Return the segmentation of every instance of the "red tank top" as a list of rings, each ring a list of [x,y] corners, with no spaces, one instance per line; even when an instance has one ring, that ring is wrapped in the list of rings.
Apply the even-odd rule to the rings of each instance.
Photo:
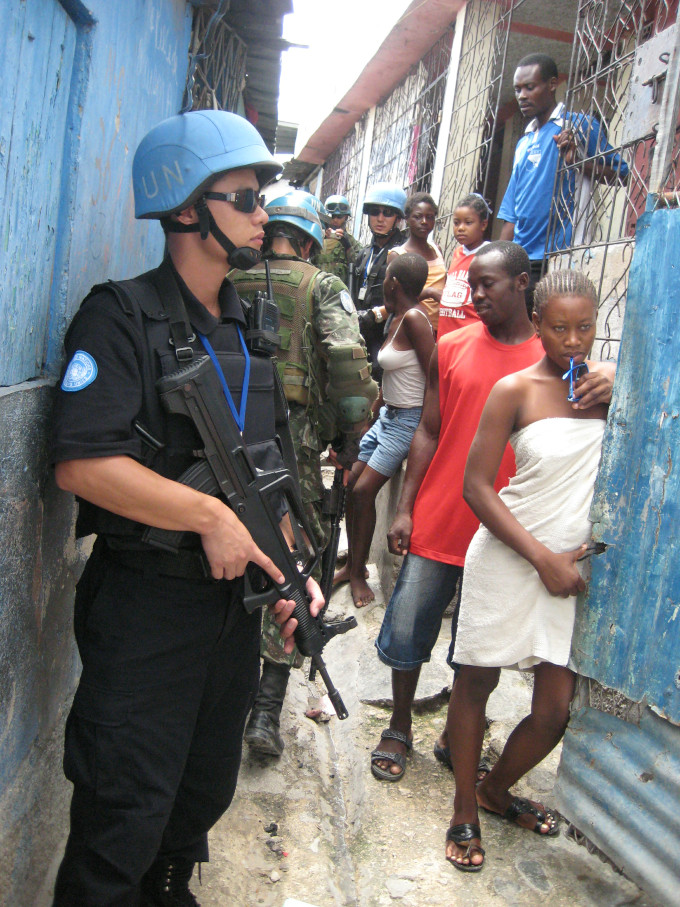
[[[469,251],[463,246],[457,246],[453,254],[440,304],[440,315],[438,325],[438,339],[452,331],[479,321],[479,317],[471,301],[470,288],[467,277],[470,265],[476,253],[488,243],[484,242],[473,251]]]
[[[491,389],[500,378],[527,367],[542,358],[544,351],[539,339],[535,336],[519,345],[506,345],[495,340],[481,321],[467,328],[449,333],[438,341],[439,387],[441,426],[438,447],[417,495],[413,512],[413,531],[409,550],[418,555],[444,563],[463,566],[467,548],[480,522],[462,498],[464,471],[468,454],[484,406]],[[500,465],[495,485],[496,491],[504,487],[515,472],[514,454],[509,444]]]

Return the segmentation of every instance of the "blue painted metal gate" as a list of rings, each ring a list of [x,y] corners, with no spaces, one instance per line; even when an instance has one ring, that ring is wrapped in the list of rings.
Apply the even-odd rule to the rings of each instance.
[[[558,806],[574,825],[630,876],[665,905],[680,905],[680,603],[680,564],[677,557],[680,532],[680,355],[680,210],[660,210],[644,215],[638,223],[616,384],[593,506],[594,536],[608,546],[604,554],[593,560],[589,593],[577,618],[572,650],[580,673],[642,705],[621,717],[593,708],[586,695],[573,716],[565,739],[558,781]]]

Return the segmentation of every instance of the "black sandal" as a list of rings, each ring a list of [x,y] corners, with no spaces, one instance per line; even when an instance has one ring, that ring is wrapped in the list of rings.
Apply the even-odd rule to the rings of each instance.
[[[481,839],[481,831],[479,825],[471,823],[463,823],[449,828],[446,834],[446,842],[451,841],[459,846],[471,841],[475,838]],[[471,860],[471,856],[476,853],[480,854],[485,858],[485,851],[480,844],[469,843],[467,848],[461,859],[467,859],[471,861],[467,864],[457,861],[453,858],[448,856],[445,858],[458,870],[465,872],[480,872],[484,865],[484,861],[479,864],[472,864]]]
[[[529,829],[542,837],[550,837],[559,834],[559,821],[553,812],[544,808],[542,810],[533,805],[530,801],[524,798],[514,797],[502,817],[516,824],[519,817],[525,814],[530,814],[536,817],[537,821],[533,828]],[[546,823],[549,827],[548,832],[542,832],[540,826]],[[523,828],[526,826],[519,826]]]
[[[406,756],[402,753],[386,751],[376,748],[371,754],[371,772],[377,779],[390,782],[395,782],[401,780],[404,775],[406,767]],[[406,734],[386,727],[381,734],[381,741],[384,739],[393,739],[405,745],[407,752],[412,749],[412,743],[409,739]],[[395,774],[388,770],[382,768],[375,763],[384,759],[389,760],[401,768],[400,774]]]
[[[435,742],[433,752],[435,759],[445,766],[452,772],[453,768],[450,750],[448,746],[444,747],[440,746],[438,742]],[[479,762],[477,769],[477,778],[476,783],[480,783],[491,771],[491,767],[486,757],[482,757]]]

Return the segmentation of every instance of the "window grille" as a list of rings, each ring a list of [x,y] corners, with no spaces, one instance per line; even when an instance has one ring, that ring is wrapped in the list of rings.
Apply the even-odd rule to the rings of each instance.
[[[394,182],[405,189],[408,193],[430,189],[453,37],[453,26],[450,26],[418,63],[414,65],[402,81],[376,108],[368,168],[367,186],[382,181]],[[367,116],[366,114],[328,159],[325,166],[322,192],[324,198],[335,193],[347,195],[353,210],[360,190],[360,175]],[[364,223],[353,228],[357,237],[361,225],[362,241],[368,241],[368,226]]]
[[[468,4],[466,9],[464,32],[456,84],[456,94],[453,110],[442,187],[440,210],[436,233],[437,239],[447,259],[451,256],[455,243],[452,226],[452,215],[455,202],[474,190],[486,196],[493,157],[492,150],[495,135],[501,89],[507,54],[508,37],[514,11],[526,0],[486,2],[475,1]]]
[[[355,207],[360,187],[361,166],[368,114],[364,114],[327,160],[324,166],[322,186],[322,201],[330,195],[339,194],[348,198],[352,211]],[[354,233],[359,231],[359,224],[350,230]]]
[[[615,359],[623,321],[629,269],[634,247],[636,222],[646,207],[652,161],[655,152],[665,68],[668,62],[677,11],[677,0],[580,0],[574,41],[566,106],[576,123],[577,159],[568,165],[563,157],[556,173],[554,203],[546,248],[559,250],[563,236],[571,234],[569,247],[549,254],[548,267],[577,267],[588,274],[598,289],[600,307],[594,356]],[[678,173],[678,136],[661,200],[672,203],[677,199]],[[594,136],[599,130],[594,121],[602,125],[614,154],[600,155]],[[603,176],[588,179],[588,169],[606,166]],[[619,159],[627,165],[629,173],[622,175]]]
[[[205,5],[196,10],[193,23],[190,55],[195,55],[196,62],[191,89],[191,109],[221,109],[237,113],[246,79],[247,44],[220,18],[211,23],[215,11]]]
[[[406,77],[376,109],[374,130],[368,172],[368,185],[382,181],[395,182],[409,192],[426,191],[430,189],[453,37],[453,26],[450,26],[421,60],[413,66]]]

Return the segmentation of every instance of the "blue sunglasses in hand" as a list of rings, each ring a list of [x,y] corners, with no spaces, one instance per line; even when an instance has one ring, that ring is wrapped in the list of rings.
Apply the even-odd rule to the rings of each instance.
[[[586,362],[582,362],[575,365],[573,358],[570,358],[570,369],[562,375],[562,380],[569,380],[569,393],[566,399],[570,402],[576,402],[582,398],[575,395],[575,386],[580,377],[589,372]]]

